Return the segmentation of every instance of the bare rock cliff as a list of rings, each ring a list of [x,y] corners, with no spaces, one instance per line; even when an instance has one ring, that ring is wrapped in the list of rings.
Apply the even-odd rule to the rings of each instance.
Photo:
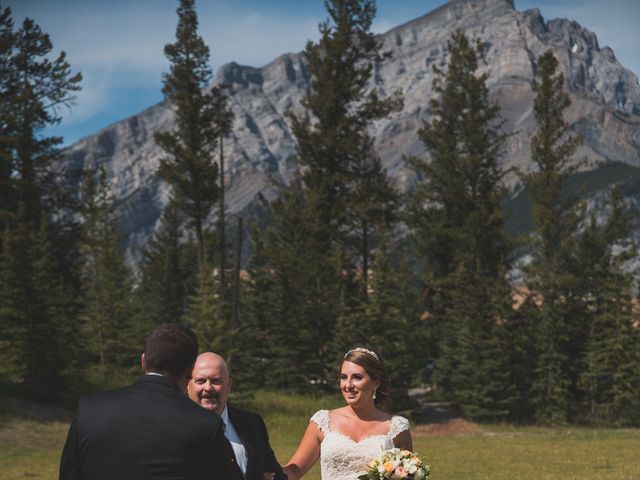
[[[574,22],[558,19],[545,22],[537,9],[517,12],[511,0],[454,0],[424,16],[390,30],[381,36],[385,50],[392,50],[393,58],[377,66],[372,83],[383,95],[401,89],[404,94],[404,109],[392,118],[376,123],[372,128],[377,148],[390,175],[403,190],[410,189],[414,178],[404,165],[403,155],[427,155],[416,132],[429,117],[429,100],[432,94],[433,65],[444,66],[447,61],[447,41],[453,31],[460,30],[486,44],[487,50],[481,69],[490,73],[490,90],[501,106],[509,131],[516,132],[508,140],[503,160],[506,166],[514,166],[525,172],[535,168],[530,159],[529,141],[534,130],[531,83],[536,70],[536,58],[548,49],[552,49],[564,72],[573,104],[566,115],[572,130],[585,138],[575,160],[586,159],[582,174],[595,207],[611,183],[624,183],[623,193],[629,198],[636,196],[640,187],[640,88],[636,75],[621,65],[609,47],[600,48],[594,33]],[[228,85],[235,117],[232,134],[226,141],[227,162],[228,208],[231,214],[251,209],[259,192],[271,197],[275,193],[270,176],[286,182],[295,171],[295,142],[284,114],[288,109],[298,110],[309,80],[303,54],[284,54],[260,69],[229,63],[219,70],[215,81]],[[85,138],[68,149],[64,164],[70,173],[104,164],[110,177],[130,261],[134,264],[140,250],[156,227],[169,192],[155,174],[162,152],[154,142],[153,132],[172,128],[173,115],[168,105],[161,103]],[[518,179],[512,175],[508,179],[516,204],[519,190]]]

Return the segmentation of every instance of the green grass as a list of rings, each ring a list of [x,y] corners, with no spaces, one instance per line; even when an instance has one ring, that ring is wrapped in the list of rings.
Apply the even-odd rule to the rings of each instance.
[[[423,454],[432,468],[432,480],[508,480],[549,480],[553,479],[572,480],[591,478],[614,480],[640,479],[640,430],[570,429],[543,429],[531,427],[512,429],[484,427],[481,432],[466,436],[415,437],[415,449]]]
[[[471,434],[459,435],[421,436],[417,431],[414,435],[415,449],[432,465],[432,480],[576,480],[580,479],[633,480],[640,479],[640,429],[553,428],[523,427],[504,425],[482,425]],[[58,463],[71,415],[68,411],[0,397],[0,479],[57,479]],[[268,425],[272,444],[281,463],[285,463],[294,451],[311,415],[320,408],[332,408],[340,405],[340,398],[295,396],[271,392],[258,392],[250,398],[237,393],[232,400],[237,404],[261,413]],[[321,474],[317,466],[306,476],[310,480],[318,480]]]
[[[25,479],[58,479],[58,468],[60,456],[66,437],[67,430],[72,417],[71,413],[63,409],[39,405],[32,402],[0,398],[0,478],[4,480]]]

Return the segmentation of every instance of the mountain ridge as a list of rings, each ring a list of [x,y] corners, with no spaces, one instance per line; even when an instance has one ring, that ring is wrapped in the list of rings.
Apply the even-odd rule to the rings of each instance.
[[[488,72],[491,95],[501,106],[508,130],[514,132],[506,146],[502,164],[527,172],[534,168],[529,157],[529,138],[535,127],[531,111],[532,94],[530,84],[535,72],[537,57],[549,47],[553,50],[565,74],[567,88],[573,103],[566,115],[573,131],[586,139],[575,159],[588,158],[583,169],[591,170],[611,161],[640,167],[640,89],[636,75],[620,65],[610,47],[600,48],[595,34],[576,22],[563,19],[544,20],[537,8],[518,13],[511,0],[454,0],[436,9],[379,35],[384,50],[392,50],[392,59],[376,67],[371,85],[384,95],[401,88],[405,98],[404,109],[390,118],[376,122],[371,128],[376,147],[391,178],[402,191],[410,189],[416,178],[404,165],[404,155],[428,155],[415,133],[428,117],[434,65],[445,66],[447,57],[447,41],[453,31],[460,29],[485,44],[486,52],[479,73]],[[276,192],[272,179],[287,183],[296,171],[295,142],[284,113],[288,109],[298,110],[309,80],[302,52],[282,54],[262,67],[243,66],[232,62],[220,67],[213,83],[227,85],[235,118],[232,132],[225,142],[228,210],[232,214],[254,209],[259,193],[272,199]],[[153,140],[153,132],[171,128],[173,115],[167,103],[161,102],[79,141],[67,149],[64,166],[77,183],[82,169],[105,165],[109,177],[130,264],[135,265],[140,251],[157,225],[161,212],[169,197],[169,190],[154,174],[162,153]],[[506,178],[508,187],[516,193],[522,188],[515,174]]]

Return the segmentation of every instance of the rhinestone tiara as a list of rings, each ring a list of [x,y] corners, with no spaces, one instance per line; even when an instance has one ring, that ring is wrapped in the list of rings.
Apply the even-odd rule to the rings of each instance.
[[[362,352],[368,354],[372,356],[377,360],[379,360],[379,358],[377,354],[373,351],[362,347],[358,347],[348,351],[344,356],[345,359],[350,353],[355,352]]]

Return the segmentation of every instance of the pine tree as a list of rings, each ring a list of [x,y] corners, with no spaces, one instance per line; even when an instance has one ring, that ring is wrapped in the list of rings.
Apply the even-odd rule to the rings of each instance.
[[[143,253],[140,265],[140,281],[136,291],[141,319],[141,323],[147,324],[147,332],[156,324],[183,321],[186,314],[189,296],[194,293],[197,276],[197,255],[192,245],[182,235],[182,227],[184,222],[176,208],[170,203],[164,210],[159,228],[153,235]]]
[[[173,107],[176,117],[176,127],[174,131],[160,132],[155,134],[156,141],[168,156],[161,159],[158,173],[171,187],[175,204],[187,217],[195,233],[200,267],[205,265],[205,223],[219,197],[218,166],[214,160],[214,152],[222,130],[227,124],[218,117],[221,113],[219,97],[221,93],[216,86],[208,94],[202,90],[210,84],[212,73],[209,64],[209,49],[197,33],[198,23],[194,0],[180,0],[175,43],[165,45],[165,54],[171,63],[170,73],[163,76],[163,93],[168,103]]]
[[[13,139],[10,124],[12,113],[10,92],[14,87],[16,71],[11,68],[10,62],[15,42],[14,27],[9,7],[0,11],[0,231],[4,232],[9,219],[16,208],[16,198],[12,176],[14,172],[13,157],[12,151],[15,139]]]
[[[229,329],[229,323],[220,315],[220,297],[219,280],[212,263],[207,263],[201,266],[198,274],[196,291],[189,299],[187,321],[197,335],[199,339],[201,349],[207,351],[213,351],[228,358],[232,344],[231,340],[237,333]]]
[[[571,403],[571,390],[573,381],[570,375],[574,361],[581,356],[580,352],[571,352],[570,345],[573,336],[585,337],[579,330],[585,326],[579,324],[581,318],[576,309],[580,299],[573,295],[577,280],[572,272],[571,260],[575,247],[574,237],[581,220],[579,210],[574,207],[575,200],[563,193],[566,181],[577,167],[570,162],[580,141],[578,137],[568,137],[569,127],[563,117],[563,112],[570,104],[570,99],[564,91],[564,75],[555,73],[559,64],[550,50],[538,58],[538,74],[532,85],[535,94],[533,110],[539,129],[531,140],[532,158],[539,170],[524,176],[525,185],[532,201],[532,211],[534,222],[534,238],[533,259],[527,273],[531,291],[542,298],[537,321],[538,337],[535,342],[539,347],[532,389],[536,418],[539,422],[556,424],[566,422]]]
[[[273,338],[272,349],[269,353],[272,370],[266,373],[268,385],[308,391],[334,373],[334,359],[328,350],[332,337],[345,281],[337,272],[335,265],[340,263],[325,248],[326,236],[319,236],[318,213],[309,214],[309,206],[301,182],[297,181],[282,190],[278,198],[270,205],[269,220],[266,227],[259,233],[263,240],[260,261],[251,261],[256,266],[251,271],[251,276],[257,280],[271,279],[262,284],[263,288],[250,294],[250,302],[256,304],[271,304],[269,310],[260,312],[254,311],[254,324],[269,324]]]
[[[10,9],[0,9],[0,228],[4,229],[13,220],[15,212],[22,209],[34,229],[38,229],[42,211],[50,222],[56,221],[55,228],[49,228],[50,240],[63,272],[63,281],[69,284],[75,281],[73,277],[74,249],[73,244],[77,239],[75,225],[68,214],[74,207],[69,190],[64,188],[63,173],[52,169],[53,163],[60,159],[62,138],[43,135],[45,127],[61,122],[60,109],[73,105],[75,92],[80,89],[81,74],[72,74],[64,52],[56,56],[52,54],[53,46],[49,36],[27,17],[15,31]]]
[[[275,279],[274,272],[270,271],[264,253],[264,237],[259,234],[260,228],[256,222],[250,227],[252,244],[250,276],[245,283],[243,308],[244,314],[236,339],[236,351],[233,358],[234,368],[234,385],[241,388],[251,385],[251,389],[274,385],[275,375],[270,378],[273,371],[272,362],[282,356],[288,346],[280,343],[280,338],[275,333],[275,326],[281,313],[285,311],[281,303],[283,296]],[[286,372],[281,374],[286,377]]]
[[[588,311],[592,316],[589,323],[590,329],[581,372],[580,385],[584,391],[587,410],[586,416],[589,421],[609,425],[640,425],[640,335],[636,326],[631,293],[632,287],[632,276],[625,269],[625,263],[635,256],[635,246],[628,241],[631,219],[620,198],[618,191],[615,187],[611,194],[611,215],[606,223],[599,225],[592,214],[590,223],[580,237],[576,257],[585,260],[581,278],[585,284],[583,290],[589,307]]]
[[[366,292],[370,258],[375,244],[376,232],[385,224],[394,194],[373,149],[368,130],[372,121],[383,118],[400,105],[398,96],[382,100],[375,90],[368,87],[375,64],[388,56],[380,52],[381,44],[370,31],[376,4],[371,0],[333,0],[325,3],[330,18],[320,25],[321,38],[317,43],[309,42],[305,51],[311,83],[302,103],[305,112],[299,115],[288,113],[297,142],[297,160],[300,166],[300,179],[282,191],[279,199],[271,205],[271,224],[262,233],[264,240],[265,270],[273,272],[276,284],[270,292],[279,296],[278,305],[288,308],[277,315],[274,328],[290,348],[280,360],[284,369],[287,362],[297,370],[295,374],[282,377],[289,383],[322,382],[335,376],[334,365],[336,355],[331,349],[337,319],[345,309],[353,308]]]
[[[425,257],[435,277],[445,277],[456,270],[461,261],[460,252],[469,252],[467,263],[476,263],[479,271],[494,279],[503,269],[511,245],[504,228],[504,219],[498,204],[505,194],[501,181],[506,172],[500,166],[499,159],[506,135],[501,132],[502,124],[498,105],[490,102],[487,84],[488,74],[475,76],[482,53],[480,45],[473,47],[463,33],[455,33],[449,43],[450,60],[446,72],[437,69],[434,90],[439,97],[431,99],[432,121],[419,130],[419,136],[433,157],[431,163],[419,158],[410,158],[410,164],[424,180],[416,185],[413,201],[409,209],[411,223],[416,231],[415,240],[420,253]]]
[[[48,231],[48,223],[43,215],[35,231],[23,208],[16,213],[13,229],[5,228],[0,270],[0,321],[2,336],[8,347],[3,357],[9,363],[3,366],[10,379],[23,383],[28,393],[46,387],[54,396],[62,392],[65,386],[64,379],[77,353],[76,337],[69,323],[70,304],[65,286],[60,280],[59,269],[53,256]]]
[[[485,421],[502,420],[514,415],[517,404],[517,392],[513,384],[511,357],[509,353],[509,346],[513,340],[509,335],[506,325],[513,314],[509,285],[501,278],[494,279],[494,284],[479,276],[477,272],[461,269],[453,275],[451,283],[454,287],[451,292],[451,304],[446,313],[445,320],[450,326],[448,330],[450,334],[443,343],[444,360],[440,366],[446,376],[440,384],[451,391],[450,397],[461,405],[465,414],[472,418]]]
[[[372,121],[385,117],[401,106],[399,94],[382,100],[374,89],[368,90],[368,84],[372,77],[374,66],[390,56],[381,52],[381,44],[370,30],[376,11],[374,0],[337,0],[325,2],[330,19],[320,25],[321,38],[317,44],[309,43],[304,51],[312,84],[302,102],[305,112],[301,117],[291,114],[292,130],[298,143],[298,160],[304,169],[302,176],[312,214],[319,215],[318,223],[327,235],[327,253],[336,244],[341,248],[346,248],[345,230],[354,237],[357,252],[356,261],[363,267],[372,249],[371,231],[383,222],[393,198],[393,191],[374,151],[368,129]]]
[[[219,265],[218,269],[219,275],[219,295],[220,299],[219,303],[220,311],[218,315],[222,318],[226,318],[228,314],[228,290],[226,281],[228,248],[227,242],[226,225],[227,214],[226,210],[225,195],[226,191],[225,178],[224,137],[230,133],[234,116],[229,104],[229,98],[225,93],[226,85],[222,85],[218,88],[213,90],[216,122],[219,133],[219,175],[220,179],[219,186],[220,191],[217,224],[217,235],[219,239]]]
[[[112,203],[104,169],[100,169],[95,180],[91,172],[85,172],[85,181],[82,193],[83,201],[82,216],[83,220],[81,248],[83,291],[84,291],[82,317],[83,325],[87,340],[87,347],[96,370],[91,374],[97,374],[100,381],[111,381],[117,379],[116,375],[125,372],[127,368],[136,364],[135,360],[138,350],[144,339],[135,328],[132,321],[135,317],[132,302],[132,276],[126,265],[119,244],[120,239],[115,218],[113,214]]]
[[[64,387],[60,377],[70,373],[68,369],[77,351],[74,304],[75,292],[73,265],[74,248],[73,225],[64,214],[72,206],[62,194],[60,176],[51,168],[54,161],[59,159],[61,138],[44,136],[42,132],[46,127],[60,122],[59,109],[72,104],[81,79],[81,74],[72,75],[64,51],[54,57],[51,39],[29,18],[15,31],[10,9],[0,9],[0,224],[4,238],[4,253],[0,257],[3,266],[1,287],[5,300],[0,317],[0,329],[9,329],[12,333],[8,355],[20,362],[18,377],[28,386],[45,376],[53,389]]]
[[[79,84],[82,78],[80,74],[72,75],[64,51],[52,60],[48,58],[53,48],[50,38],[31,19],[27,18],[13,36],[13,46],[8,62],[8,73],[9,79],[6,91],[3,125],[12,141],[12,177],[16,185],[15,190],[33,224],[38,225],[41,211],[51,212],[55,206],[50,205],[55,199],[54,191],[55,186],[51,163],[61,155],[58,146],[63,142],[60,137],[43,137],[38,134],[47,126],[59,123],[61,118],[57,113],[60,107],[71,105],[74,99],[74,92],[80,89]]]
[[[512,313],[505,324],[505,333],[509,339],[507,346],[508,356],[510,360],[510,369],[511,379],[509,383],[514,388],[514,403],[509,418],[519,423],[529,423],[534,421],[534,404],[531,396],[532,384],[532,374],[535,370],[538,351],[536,341],[538,333],[539,306],[536,302],[540,299],[528,294],[520,289],[516,291],[520,297],[514,304]]]
[[[417,184],[408,208],[407,220],[418,251],[426,262],[427,272],[426,283],[434,292],[427,307],[433,319],[439,340],[439,368],[447,395],[460,403],[469,415],[483,419],[503,418],[508,414],[513,403],[509,372],[504,325],[511,312],[511,293],[505,277],[512,245],[506,233],[500,203],[505,193],[502,181],[505,172],[498,163],[506,135],[501,130],[503,123],[498,106],[490,101],[487,84],[488,74],[477,75],[482,49],[480,45],[473,46],[465,35],[459,32],[452,35],[449,45],[449,60],[446,71],[436,70],[434,89],[437,95],[430,103],[433,117],[418,133],[432,156],[431,162],[416,157],[408,160],[423,181]]]
[[[347,243],[353,251],[361,272],[360,286],[365,300],[370,285],[369,275],[372,264],[374,250],[382,239],[382,233],[385,229],[390,228],[398,221],[397,214],[400,202],[399,194],[391,184],[381,164],[380,159],[376,156],[371,146],[371,154],[365,155],[353,168],[354,185],[347,195]]]
[[[418,311],[419,283],[416,275],[412,268],[411,257],[406,247],[391,249],[391,241],[384,234],[374,254],[374,267],[369,286],[368,301],[357,304],[353,312],[349,312],[340,320],[351,327],[353,334],[349,335],[349,329],[342,325],[337,329],[336,340],[339,344],[338,352],[343,352],[355,346],[367,346],[382,356],[392,379],[392,398],[394,410],[411,408],[407,389],[419,381],[419,373],[435,352],[430,350],[428,339],[428,330]]]

